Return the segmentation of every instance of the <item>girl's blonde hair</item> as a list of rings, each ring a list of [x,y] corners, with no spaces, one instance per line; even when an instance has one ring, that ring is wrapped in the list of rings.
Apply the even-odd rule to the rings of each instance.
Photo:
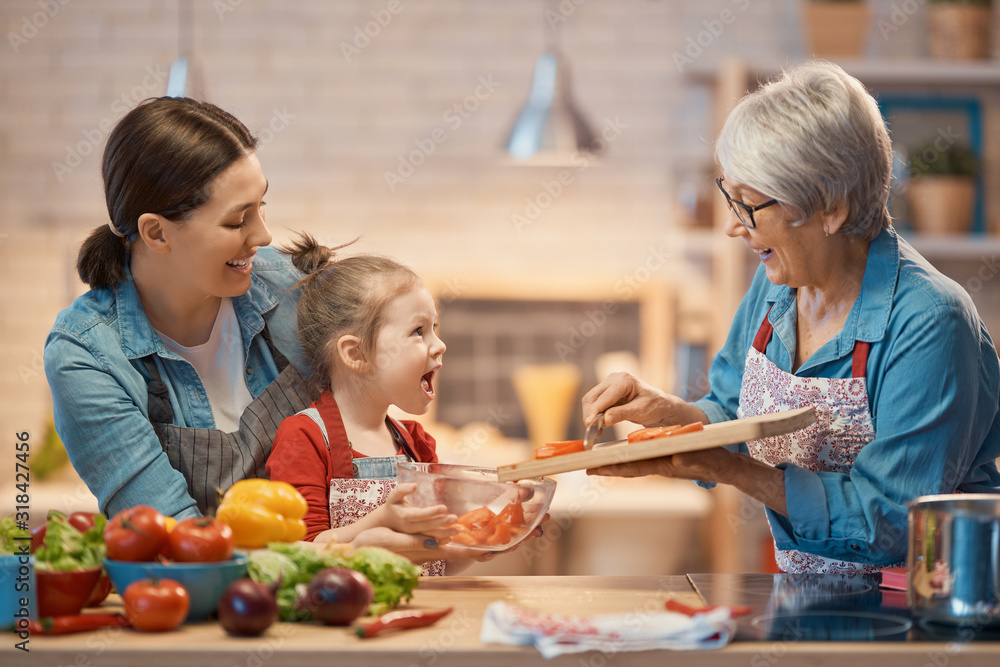
[[[295,242],[280,251],[292,257],[292,263],[306,275],[296,286],[302,288],[297,311],[297,326],[300,343],[309,360],[314,377],[323,385],[330,379],[333,355],[338,339],[345,334],[359,337],[365,358],[373,361],[375,342],[384,322],[384,310],[391,300],[420,286],[422,281],[411,269],[389,258],[367,254],[335,259],[335,252],[355,242],[331,248],[319,244],[311,235],[303,233]]]

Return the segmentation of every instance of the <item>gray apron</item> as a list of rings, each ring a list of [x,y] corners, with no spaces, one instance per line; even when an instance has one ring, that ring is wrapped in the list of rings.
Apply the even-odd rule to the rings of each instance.
[[[203,515],[217,508],[220,494],[237,481],[247,478],[267,478],[265,466],[278,427],[282,420],[311,404],[319,396],[319,389],[278,351],[265,324],[262,334],[281,373],[249,405],[241,416],[238,431],[229,433],[216,429],[181,427],[174,424],[168,393],[152,355],[144,357],[142,361],[151,378],[148,387],[149,418],[172,467],[182,473],[187,481],[188,490]]]

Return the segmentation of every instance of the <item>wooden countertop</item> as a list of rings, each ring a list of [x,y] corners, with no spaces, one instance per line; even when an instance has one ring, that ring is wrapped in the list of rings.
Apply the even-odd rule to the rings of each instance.
[[[489,603],[499,599],[541,611],[573,614],[624,613],[661,609],[669,597],[693,606],[704,604],[685,576],[638,576],[634,577],[445,577],[424,579],[411,602],[411,608],[455,607],[455,612],[432,627],[361,640],[348,629],[286,623],[275,624],[260,638],[232,638],[215,622],[188,624],[171,633],[153,634],[117,629],[59,637],[31,636],[28,655],[14,648],[16,635],[6,634],[0,650],[0,664],[153,667],[169,666],[250,667],[290,664],[323,667],[470,667],[511,666],[647,665],[669,659],[664,655],[641,652],[610,654],[579,654],[546,660],[532,647],[484,645],[479,640],[483,612]],[[889,667],[931,664],[996,666],[1000,660],[1000,643],[868,642],[737,642],[717,651],[678,651],[669,655],[670,665],[840,665]]]

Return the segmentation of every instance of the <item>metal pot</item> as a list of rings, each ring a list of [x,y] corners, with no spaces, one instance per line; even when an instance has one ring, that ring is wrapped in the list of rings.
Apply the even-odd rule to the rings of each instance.
[[[978,627],[1000,625],[1000,494],[950,494],[919,497],[909,503],[909,536],[907,566],[908,581],[907,600],[913,615],[929,620]]]

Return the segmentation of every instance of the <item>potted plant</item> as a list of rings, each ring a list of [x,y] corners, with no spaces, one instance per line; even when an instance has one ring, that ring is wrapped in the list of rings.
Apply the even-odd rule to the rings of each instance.
[[[860,58],[864,53],[870,26],[870,9],[863,0],[808,0],[804,8],[807,53],[819,58]]]
[[[937,143],[931,142],[911,152],[908,202],[912,224],[919,233],[946,234],[967,233],[971,227],[975,200],[976,180],[979,170],[979,160],[971,148],[960,143],[942,147]]]
[[[938,59],[955,59],[966,60],[987,58],[990,50],[991,14],[991,0],[929,0],[927,19],[929,48],[931,56]]]

